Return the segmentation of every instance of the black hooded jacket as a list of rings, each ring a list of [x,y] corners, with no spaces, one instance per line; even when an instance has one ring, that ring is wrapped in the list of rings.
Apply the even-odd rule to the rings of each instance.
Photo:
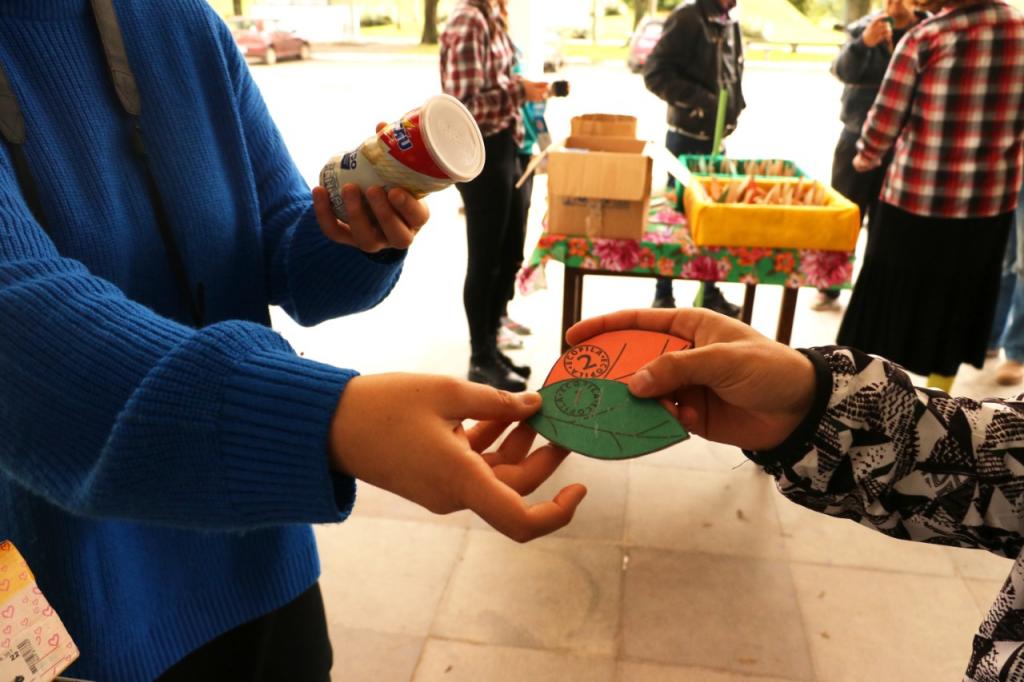
[[[841,101],[842,107],[840,117],[845,129],[852,133],[859,133],[878,93],[892,55],[887,43],[883,42],[870,48],[864,44],[862,36],[869,24],[879,15],[875,13],[862,18],[846,27],[848,40],[841,49],[840,53],[832,65],[832,72],[844,85]],[[897,42],[904,34],[930,15],[922,12],[915,12],[916,20],[910,27],[894,34]]]
[[[728,92],[725,133],[734,130],[739,114],[745,106],[741,85],[743,66],[742,42],[738,23],[727,18],[717,0],[693,0],[679,6],[667,19],[660,39],[647,59],[644,71],[645,87],[669,104],[667,120],[670,127],[690,136],[709,140],[713,137],[720,87]]]

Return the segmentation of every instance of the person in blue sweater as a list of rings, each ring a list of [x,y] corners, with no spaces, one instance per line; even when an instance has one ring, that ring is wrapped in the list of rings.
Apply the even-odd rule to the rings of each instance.
[[[5,124],[0,148],[0,537],[17,545],[83,654],[67,674],[93,680],[328,680],[331,656],[318,584],[319,564],[311,524],[343,521],[353,509],[356,478],[393,491],[439,514],[469,507],[507,536],[524,541],[566,525],[586,490],[569,485],[551,501],[530,506],[522,499],[552,472],[566,453],[547,445],[530,453],[534,433],[519,426],[492,452],[486,452],[511,423],[531,415],[541,403],[536,392],[516,396],[454,378],[403,374],[369,376],[300,358],[269,325],[268,305],[279,305],[304,326],[373,307],[395,286],[407,249],[427,219],[426,207],[401,190],[345,188],[351,223],[335,221],[322,188],[309,194],[227,29],[204,0],[118,0],[115,14],[142,110],[126,115],[124,68],[113,78],[89,0],[6,0],[0,4],[0,62],[12,93],[0,113],[9,116],[11,98],[19,103],[23,126]],[[145,143],[154,192],[129,130],[137,123]],[[176,250],[192,292],[182,297],[173,257]],[[169,250],[159,226],[170,224],[178,247]],[[481,420],[464,431],[465,419]]]

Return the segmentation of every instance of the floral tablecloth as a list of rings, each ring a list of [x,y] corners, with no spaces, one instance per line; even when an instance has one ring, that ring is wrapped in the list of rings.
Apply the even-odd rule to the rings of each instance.
[[[572,235],[542,234],[530,259],[517,276],[519,288],[523,294],[547,287],[543,268],[551,258],[579,269],[659,275],[682,279],[781,285],[786,287],[849,288],[853,269],[854,253],[816,250],[697,246],[693,242],[684,215],[670,207],[661,199],[652,202],[648,225],[642,240],[603,239]]]

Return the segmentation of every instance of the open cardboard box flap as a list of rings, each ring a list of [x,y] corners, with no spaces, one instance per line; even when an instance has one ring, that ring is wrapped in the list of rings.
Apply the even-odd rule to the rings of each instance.
[[[547,156],[550,193],[563,195],[631,201],[643,200],[650,190],[650,159],[645,155],[658,145],[649,145],[644,141],[630,138],[574,136],[567,138],[562,144],[553,145],[532,160],[516,184],[518,189]]]
[[[636,138],[637,126],[637,118],[629,115],[603,114],[586,114],[573,117],[571,121],[571,136],[606,136]]]
[[[621,151],[606,151],[574,145],[581,143],[578,139],[570,138],[563,152],[551,155],[548,160],[549,193],[557,195],[625,201],[639,201],[646,198],[650,191],[651,166],[649,157],[642,154],[644,142],[635,140],[624,140]],[[632,153],[627,153],[626,147],[631,147]]]

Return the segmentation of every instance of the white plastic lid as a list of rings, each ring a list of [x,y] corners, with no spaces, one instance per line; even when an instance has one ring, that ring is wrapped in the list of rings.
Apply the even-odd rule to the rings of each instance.
[[[456,182],[467,182],[475,178],[482,171],[485,161],[483,138],[477,123],[467,108],[456,98],[446,94],[431,96],[420,109],[420,120],[427,149],[435,163]]]

